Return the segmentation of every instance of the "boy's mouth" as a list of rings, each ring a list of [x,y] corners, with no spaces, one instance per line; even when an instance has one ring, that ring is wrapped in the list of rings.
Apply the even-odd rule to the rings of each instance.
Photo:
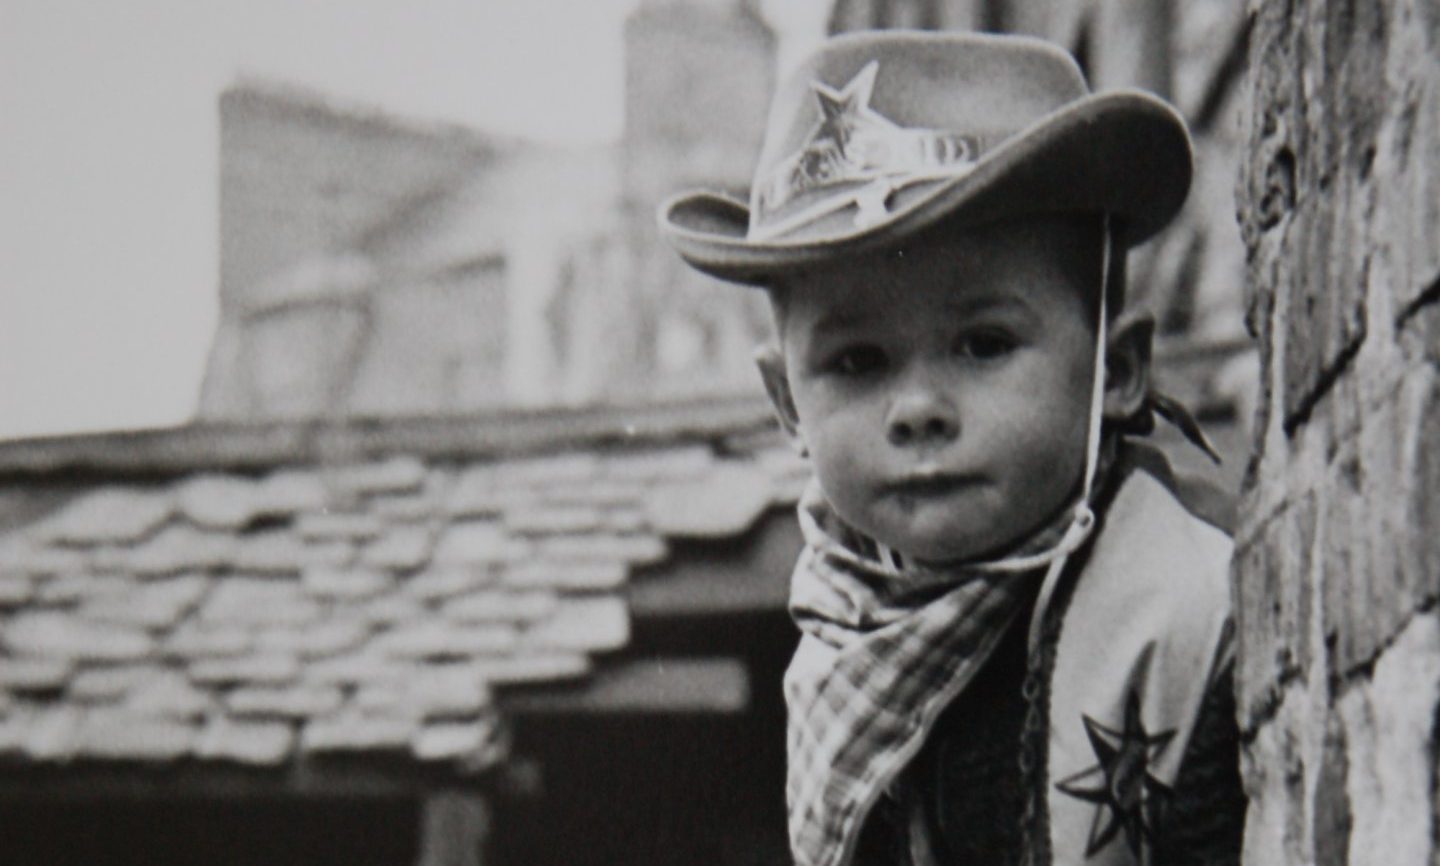
[[[923,471],[909,474],[893,481],[886,483],[883,487],[884,492],[893,495],[915,497],[931,497],[948,495],[973,486],[980,481],[979,477],[973,474],[955,472]]]

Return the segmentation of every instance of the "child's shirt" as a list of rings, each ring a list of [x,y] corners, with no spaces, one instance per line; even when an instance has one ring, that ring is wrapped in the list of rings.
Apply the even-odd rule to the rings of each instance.
[[[797,860],[804,864],[1110,864],[1238,862],[1245,804],[1238,779],[1238,744],[1231,688],[1232,647],[1228,586],[1229,539],[1181,505],[1163,458],[1144,447],[1124,448],[1094,504],[1102,519],[1089,544],[1072,556],[1054,590],[1037,612],[1038,580],[1032,576],[964,577],[956,585],[937,584],[919,607],[943,610],[928,621],[865,596],[883,586],[851,560],[836,571],[821,569],[829,596],[798,575],[793,609],[806,636],[786,682],[791,709],[791,830]],[[942,646],[943,657],[903,646]],[[813,542],[816,526],[809,520],[806,538]]]

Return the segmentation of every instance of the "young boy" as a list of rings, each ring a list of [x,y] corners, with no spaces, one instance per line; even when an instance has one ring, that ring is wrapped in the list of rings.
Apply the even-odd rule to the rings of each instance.
[[[690,263],[703,271],[768,291],[779,345],[760,354],[761,373],[785,431],[813,461],[816,479],[799,510],[807,544],[793,576],[791,608],[803,637],[787,675],[790,841],[801,865],[1237,863],[1243,812],[1231,686],[1232,648],[1227,575],[1231,544],[1224,532],[1187,510],[1163,458],[1124,435],[1147,432],[1152,411],[1176,408],[1148,389],[1151,321],[1123,313],[1123,252],[1165,226],[1184,200],[1190,177],[1189,140],[1182,120],[1163,102],[1135,91],[1090,95],[1073,59],[1046,43],[1018,37],[884,32],[839,37],[822,46],[777,94],[748,205],[705,193],[680,196],[661,209],[662,230]]]

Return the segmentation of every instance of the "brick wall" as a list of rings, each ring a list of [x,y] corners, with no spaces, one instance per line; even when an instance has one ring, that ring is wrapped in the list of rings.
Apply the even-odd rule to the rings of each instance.
[[[1234,573],[1240,623],[1240,716],[1247,740],[1242,764],[1251,801],[1245,851],[1248,863],[1437,863],[1435,750],[1440,689],[1440,613],[1434,608],[1440,583],[1440,368],[1440,5],[1431,0],[1251,0],[1250,99],[1237,201],[1248,261],[1248,323],[1262,348],[1262,391]]]

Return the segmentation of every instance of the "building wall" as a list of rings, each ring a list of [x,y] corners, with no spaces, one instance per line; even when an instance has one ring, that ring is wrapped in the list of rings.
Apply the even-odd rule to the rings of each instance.
[[[472,239],[467,260],[412,266],[390,255],[389,235],[429,213],[468,177],[495,172],[501,148],[472,131],[452,126],[408,124],[371,112],[333,105],[319,96],[278,87],[245,83],[228,89],[220,99],[220,319],[200,398],[199,415],[208,418],[289,418],[339,414],[394,414],[498,403],[504,369],[493,360],[502,350],[505,319],[504,271],[494,236]]]
[[[1249,100],[1237,200],[1247,255],[1249,324],[1263,349],[1262,393],[1234,574],[1239,611],[1239,710],[1246,739],[1243,768],[1251,803],[1246,840],[1246,863],[1430,864],[1436,862],[1436,735],[1440,693],[1440,456],[1440,150],[1440,5],[1424,0],[1316,1],[1252,0]]]
[[[656,227],[655,210],[666,198],[688,189],[705,188],[745,195],[759,151],[776,74],[776,37],[747,0],[647,0],[626,21],[626,99],[621,164],[624,216],[617,235],[629,259],[617,282],[577,281],[577,295],[598,295],[612,312],[607,319],[573,316],[579,343],[609,347],[602,360],[576,369],[613,369],[594,394],[601,399],[624,402],[744,393],[759,394],[760,383],[752,362],[753,348],[768,336],[768,312],[759,293],[724,284],[690,269],[660,237]],[[581,258],[577,274],[606,273],[604,269],[585,269]],[[599,340],[586,336],[599,330]]]
[[[335,104],[312,93],[270,85],[242,83],[223,92],[219,103],[221,164],[221,297],[227,306],[255,301],[270,279],[318,254],[362,247],[368,236],[403,212],[423,205],[426,198],[441,194],[448,184],[492,162],[498,148],[473,131],[455,126],[407,124],[377,113]]]
[[[501,139],[445,125],[412,123],[285,88],[242,83],[221,98],[221,316],[202,392],[202,418],[284,419],[464,414],[504,407],[575,405],[760,394],[751,351],[769,332],[763,299],[692,272],[658,236],[654,211],[663,199],[687,187],[742,189],[748,186],[775,74],[776,37],[746,0],[646,0],[626,21],[626,129],[620,146],[563,148]]]

